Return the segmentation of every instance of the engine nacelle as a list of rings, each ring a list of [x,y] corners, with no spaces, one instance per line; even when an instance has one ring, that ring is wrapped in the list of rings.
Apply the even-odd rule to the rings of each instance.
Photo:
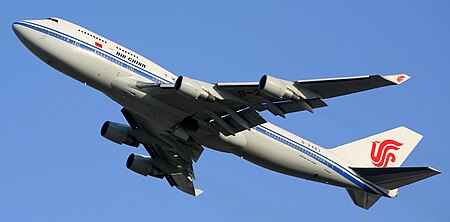
[[[298,100],[301,98],[295,90],[296,89],[292,89],[293,86],[288,86],[288,81],[283,80],[272,77],[272,76],[265,75],[260,79],[259,84],[259,89],[266,94],[275,98],[282,98],[294,100]]]
[[[131,134],[132,129],[131,128],[131,127],[126,125],[112,122],[108,121],[106,121],[103,125],[101,129],[101,135],[109,140],[119,144],[126,144],[134,147],[138,147],[140,143],[139,141],[134,138]]]
[[[164,176],[164,174],[159,171],[155,168],[154,160],[150,157],[137,154],[130,154],[126,162],[126,167],[132,171],[141,175],[146,176],[151,176],[161,178],[165,177]]]
[[[177,79],[174,86],[175,91],[184,96],[195,99],[202,99],[211,102],[215,101],[215,97],[208,92],[208,91],[203,88],[201,82],[182,76],[181,76],[177,78]]]

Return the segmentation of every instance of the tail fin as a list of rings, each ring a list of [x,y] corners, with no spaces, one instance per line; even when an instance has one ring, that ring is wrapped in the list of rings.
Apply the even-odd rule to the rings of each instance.
[[[387,131],[362,139],[346,144],[337,147],[330,150],[330,151],[343,158],[349,161],[350,167],[399,167],[405,160],[422,138],[423,136],[405,127],[399,127],[394,129]]]

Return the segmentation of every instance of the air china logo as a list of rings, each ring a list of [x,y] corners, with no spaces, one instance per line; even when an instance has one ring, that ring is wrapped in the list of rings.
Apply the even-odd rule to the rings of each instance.
[[[399,83],[403,81],[404,81],[405,77],[405,76],[402,75],[397,77],[397,82]]]
[[[396,157],[393,151],[399,150],[403,143],[400,143],[394,140],[389,139],[381,142],[379,141],[373,141],[372,144],[371,157],[373,165],[377,167],[385,167],[388,165],[389,161],[393,163],[396,161]]]

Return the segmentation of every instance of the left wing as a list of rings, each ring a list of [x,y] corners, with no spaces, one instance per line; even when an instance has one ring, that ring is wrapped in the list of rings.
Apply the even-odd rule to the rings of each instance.
[[[165,135],[153,136],[149,133],[151,130],[151,123],[144,118],[124,108],[121,110],[133,131],[133,136],[137,138],[142,143],[152,159],[153,165],[157,171],[154,175],[160,175],[166,179],[171,186],[175,186],[180,190],[189,194],[197,196],[204,192],[199,189],[195,189],[193,183],[195,176],[192,164],[197,161],[203,151],[203,147],[193,141],[183,141],[169,134]],[[144,156],[143,156],[143,158],[149,158]]]

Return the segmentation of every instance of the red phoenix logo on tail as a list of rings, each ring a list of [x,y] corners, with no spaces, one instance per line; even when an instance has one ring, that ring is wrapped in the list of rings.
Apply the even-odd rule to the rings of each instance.
[[[400,143],[394,140],[389,139],[381,142],[377,141],[373,141],[372,144],[371,156],[372,162],[376,167],[385,167],[388,165],[389,161],[393,163],[397,160],[393,151],[399,150],[403,143]]]
[[[404,81],[405,77],[405,76],[402,75],[397,77],[397,82],[399,83],[403,81]]]

